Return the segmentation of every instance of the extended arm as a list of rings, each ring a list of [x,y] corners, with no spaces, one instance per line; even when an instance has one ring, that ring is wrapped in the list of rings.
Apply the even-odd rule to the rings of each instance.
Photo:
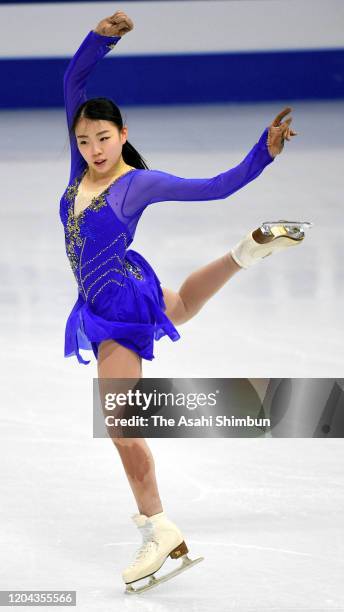
[[[123,205],[123,217],[130,218],[134,215],[142,212],[146,206],[159,201],[195,201],[224,199],[247,184],[261,174],[264,168],[275,159],[270,154],[267,147],[268,128],[266,128],[258,141],[241,163],[231,169],[210,178],[183,178],[157,170],[141,170],[134,172],[128,192]]]
[[[64,75],[64,97],[68,128],[70,130],[75,113],[80,105],[87,100],[85,87],[89,76],[95,66],[117,43],[121,37],[119,36],[103,36],[92,30],[91,30],[82,43],[71,60]],[[85,162],[78,149],[76,139],[73,133],[70,137],[71,159],[70,176],[69,183],[82,171],[85,166]]]

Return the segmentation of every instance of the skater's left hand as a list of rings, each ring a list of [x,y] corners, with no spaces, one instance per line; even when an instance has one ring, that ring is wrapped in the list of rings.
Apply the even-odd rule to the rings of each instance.
[[[282,152],[284,145],[285,140],[291,141],[291,137],[298,134],[290,128],[290,124],[292,120],[292,116],[281,123],[282,119],[292,111],[291,107],[287,107],[278,114],[269,127],[268,137],[267,142],[268,149],[271,156],[274,157]]]

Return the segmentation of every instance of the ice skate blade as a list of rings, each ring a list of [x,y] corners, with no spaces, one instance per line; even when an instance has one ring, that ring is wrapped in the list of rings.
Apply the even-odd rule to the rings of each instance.
[[[262,223],[260,227],[261,232],[266,236],[279,235],[284,235],[294,239],[299,240],[303,238],[305,234],[305,230],[308,229],[315,224],[312,222],[290,221],[284,220],[278,220],[280,221],[266,222]]]
[[[180,567],[174,570],[159,578],[155,578],[154,574],[149,578],[149,582],[145,585],[141,587],[134,588],[131,584],[128,584],[125,591],[126,594],[140,594],[157,586],[161,583],[166,581],[170,579],[184,571],[190,568],[204,559],[204,557],[200,557],[194,560],[190,559],[186,553],[182,558],[181,556],[182,563]]]

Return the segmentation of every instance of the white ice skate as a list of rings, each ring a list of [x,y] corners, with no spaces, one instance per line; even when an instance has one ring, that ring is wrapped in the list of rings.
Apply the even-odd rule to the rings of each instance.
[[[260,227],[251,232],[232,249],[230,253],[233,258],[239,266],[246,269],[261,259],[290,246],[295,246],[301,243],[305,236],[305,229],[312,227],[313,223],[309,222],[291,221],[280,220],[278,221],[266,222],[262,223]]]
[[[148,590],[173,577],[204,559],[202,556],[192,561],[187,555],[188,550],[182,534],[175,524],[166,517],[164,511],[149,517],[142,514],[138,514],[131,516],[134,522],[142,533],[143,539],[143,543],[138,552],[134,561],[121,573],[126,586],[125,593],[132,594],[138,594]],[[162,566],[169,556],[173,559],[181,559],[182,563],[178,568],[168,573],[161,577],[156,578],[154,575]],[[143,586],[134,588],[132,584],[144,578],[149,578],[148,583]]]

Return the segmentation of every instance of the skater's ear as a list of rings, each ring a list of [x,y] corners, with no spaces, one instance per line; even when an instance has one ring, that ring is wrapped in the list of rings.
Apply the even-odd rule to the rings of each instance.
[[[124,145],[127,140],[128,136],[128,128],[125,124],[121,130],[120,132],[121,144]]]

